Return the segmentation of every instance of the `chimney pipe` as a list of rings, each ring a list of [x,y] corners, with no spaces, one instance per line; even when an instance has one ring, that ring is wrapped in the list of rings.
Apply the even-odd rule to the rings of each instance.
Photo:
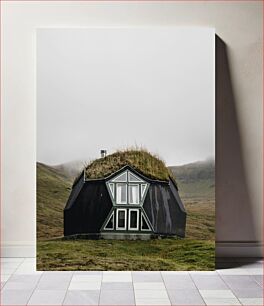
[[[107,150],[102,150],[100,151],[101,155],[101,158],[105,158],[107,154]]]

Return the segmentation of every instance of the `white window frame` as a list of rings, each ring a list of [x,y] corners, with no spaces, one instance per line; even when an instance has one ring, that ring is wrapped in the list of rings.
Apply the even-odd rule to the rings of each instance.
[[[116,191],[115,189],[116,200],[116,204],[121,205],[126,204],[128,203],[127,199],[128,201],[128,190],[127,183],[123,182],[119,182],[121,183],[116,183],[115,186]],[[125,186],[126,194],[126,200],[123,202],[119,201],[121,202],[118,202],[119,198],[118,200],[118,194],[117,189],[118,185],[123,185]]]
[[[123,172],[114,178],[113,178],[111,182],[118,183],[126,183],[128,179],[128,175],[127,171],[125,171]],[[125,173],[125,178],[126,176],[125,180],[120,180],[119,178],[124,175]]]
[[[109,181],[108,186],[110,193],[110,194],[114,200],[115,198],[115,183],[110,182]],[[113,187],[113,193],[111,190],[111,184]]]
[[[128,203],[134,205],[140,205],[140,184],[133,183],[129,183],[128,186]],[[130,198],[130,192],[129,190],[130,186],[137,186],[138,188],[138,203],[132,202]]]
[[[151,229],[149,225],[149,223],[147,219],[144,215],[145,214],[141,213],[141,231],[151,231]],[[148,229],[144,229],[142,228],[143,222],[143,217],[148,227]]]
[[[128,230],[138,231],[139,229],[139,209],[129,209],[128,220]],[[130,226],[131,212],[134,211],[137,213],[137,227],[135,228],[133,228]]]
[[[127,226],[127,209],[123,209],[119,208],[117,209],[116,210],[116,230],[126,230]],[[119,218],[118,220],[119,211],[124,211],[125,213],[124,222],[124,224],[125,222],[124,227],[119,227],[118,224]]]
[[[112,213],[109,218],[108,217],[106,224],[105,222],[104,230],[114,230],[115,226],[115,222],[114,213],[113,211]],[[106,227],[108,223],[113,216],[113,227],[111,228],[106,228]]]
[[[136,183],[139,184],[144,182],[143,180],[133,173],[129,171],[128,172],[127,177],[127,181],[132,183]],[[129,179],[129,176],[130,174],[136,178],[135,180],[131,179]]]

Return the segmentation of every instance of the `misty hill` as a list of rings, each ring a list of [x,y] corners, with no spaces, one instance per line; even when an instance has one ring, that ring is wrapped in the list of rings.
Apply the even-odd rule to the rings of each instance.
[[[215,162],[211,160],[203,161],[188,164],[180,166],[175,166],[169,167],[172,172],[176,178],[177,183],[179,188],[180,195],[184,198],[203,198],[205,197],[214,198],[215,186]]]
[[[79,174],[84,167],[84,164],[86,164],[82,161],[73,161],[71,162],[65,163],[53,166],[51,167],[54,169],[58,171],[58,173],[62,174],[71,179],[72,180]]]

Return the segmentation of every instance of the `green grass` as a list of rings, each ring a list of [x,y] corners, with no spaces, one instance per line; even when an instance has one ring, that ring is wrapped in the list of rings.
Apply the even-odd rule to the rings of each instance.
[[[71,190],[71,184],[70,180],[59,172],[48,166],[37,162],[37,239],[50,238],[64,235],[63,234],[63,211]]]
[[[64,241],[60,240],[56,241],[38,241],[37,246],[37,254],[38,258],[37,265],[37,270],[135,270],[209,270],[213,270],[215,259],[215,246],[213,241],[204,241],[184,239],[157,239],[148,241],[100,240],[80,240]]]
[[[170,170],[166,166],[164,162],[158,157],[154,155],[143,149],[134,149],[132,148],[114,153],[103,158],[97,159],[88,164],[85,171],[87,178],[94,179],[102,178],[107,176],[117,171],[124,166],[128,165],[144,175],[150,178],[160,180],[168,180],[171,175]]]

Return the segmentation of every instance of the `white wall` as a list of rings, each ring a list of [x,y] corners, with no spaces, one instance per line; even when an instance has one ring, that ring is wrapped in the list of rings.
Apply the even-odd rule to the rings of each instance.
[[[2,10],[2,138],[2,213],[1,217],[2,245],[2,256],[34,256],[35,252],[36,225],[35,182],[35,162],[36,150],[35,145],[36,125],[35,76],[35,27],[75,27],[98,26],[183,25],[194,25],[215,27],[216,33],[226,45],[219,43],[216,52],[219,52],[218,62],[217,123],[217,244],[218,255],[260,255],[262,236],[262,27],[262,2],[192,2],[118,2],[36,2],[23,2],[7,1],[1,2]]]

